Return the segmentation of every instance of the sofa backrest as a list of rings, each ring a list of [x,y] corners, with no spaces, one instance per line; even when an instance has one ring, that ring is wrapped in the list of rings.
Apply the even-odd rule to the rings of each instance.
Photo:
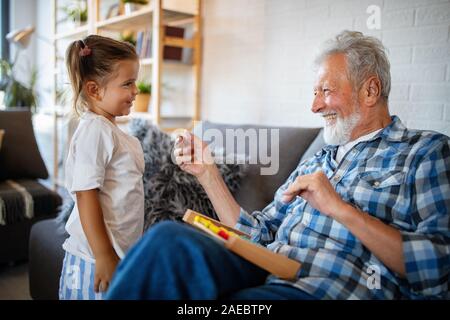
[[[239,189],[234,195],[239,204],[247,211],[261,210],[272,201],[275,191],[284,183],[286,179],[299,163],[305,151],[312,155],[319,150],[322,146],[319,138],[314,150],[308,150],[310,145],[316,138],[321,128],[270,127],[272,126],[250,125],[235,125],[216,123],[206,121],[192,130],[196,135],[205,138],[204,131],[213,128],[220,131],[224,137],[223,145],[226,153],[235,153],[249,155],[249,143],[247,140],[244,148],[236,149],[236,142],[234,150],[228,150],[226,143],[226,129],[237,130],[235,129],[243,129],[245,133],[249,129],[255,129],[258,134],[258,144],[260,137],[266,136],[268,152],[263,149],[263,154],[267,154],[270,160],[273,151],[271,150],[272,140],[271,129],[279,129],[279,140],[277,145],[279,152],[279,165],[278,172],[273,175],[261,175],[261,168],[268,167],[271,165],[262,165],[259,160],[257,164],[248,164],[246,176]],[[213,148],[217,147],[216,142],[212,139],[203,139]],[[260,130],[266,128],[266,132]]]
[[[31,179],[48,179],[48,172],[39,150],[33,128],[31,112],[26,108],[14,108],[9,110],[0,110],[0,129],[4,129],[4,134],[2,143],[2,147],[0,151],[0,180],[28,178]]]

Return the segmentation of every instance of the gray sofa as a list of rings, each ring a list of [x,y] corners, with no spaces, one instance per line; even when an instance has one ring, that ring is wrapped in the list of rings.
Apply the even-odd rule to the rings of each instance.
[[[246,176],[239,189],[234,195],[241,206],[248,211],[260,210],[270,203],[276,190],[285,180],[301,160],[310,157],[324,145],[320,129],[314,128],[294,128],[282,127],[279,132],[279,169],[276,175],[260,175],[260,164],[253,164],[249,165]],[[57,299],[59,277],[64,253],[61,246],[67,235],[64,230],[64,226],[61,219],[56,218],[40,222],[34,225],[31,232],[30,241],[29,271],[30,293],[33,299]],[[204,122],[202,127],[203,131],[213,128],[225,133],[227,129],[275,129],[274,127],[247,125],[232,125]],[[193,130],[198,136],[201,132],[197,128]]]

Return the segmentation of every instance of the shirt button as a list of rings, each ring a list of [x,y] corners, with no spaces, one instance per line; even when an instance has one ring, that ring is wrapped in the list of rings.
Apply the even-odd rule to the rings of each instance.
[[[341,175],[335,175],[333,179],[333,180],[337,182],[338,180],[339,182],[340,176]]]
[[[374,187],[379,187],[380,186],[380,182],[379,181],[375,181],[373,184]]]

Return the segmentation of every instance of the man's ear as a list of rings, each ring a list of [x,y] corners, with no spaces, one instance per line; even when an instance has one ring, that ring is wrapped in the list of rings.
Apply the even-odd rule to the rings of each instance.
[[[95,101],[101,101],[101,92],[99,85],[94,81],[90,80],[88,81],[87,81],[85,85],[85,89],[87,96],[91,99]]]
[[[381,83],[377,76],[372,76],[367,79],[364,83],[361,89],[361,97],[364,102],[367,106],[374,106],[378,101],[381,95]]]

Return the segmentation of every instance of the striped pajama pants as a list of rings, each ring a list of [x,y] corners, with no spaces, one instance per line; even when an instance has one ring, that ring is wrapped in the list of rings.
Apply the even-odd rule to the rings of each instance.
[[[97,293],[94,290],[94,286],[95,264],[66,252],[65,255],[62,268],[59,286],[59,300],[102,300],[103,295],[101,292]]]

